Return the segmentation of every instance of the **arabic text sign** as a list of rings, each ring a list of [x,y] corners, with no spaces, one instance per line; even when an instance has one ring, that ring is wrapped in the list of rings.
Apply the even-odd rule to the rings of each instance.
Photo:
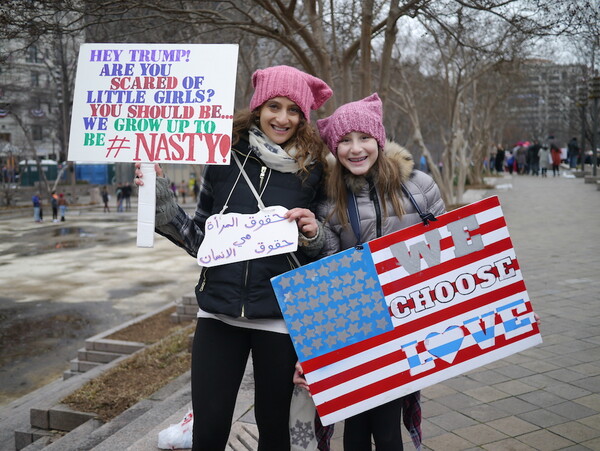
[[[80,48],[75,88],[69,149],[69,160],[101,162],[150,162],[196,164],[229,164],[238,46],[226,44],[105,44],[82,44]]]
[[[261,210],[254,214],[244,214],[232,213],[210,216],[207,220],[205,226],[205,236],[197,254],[198,264],[207,267],[271,256],[296,251],[298,243],[298,230],[295,222],[283,217],[288,209],[279,205]]]
[[[362,250],[350,249],[273,278],[272,282],[318,411],[324,424],[331,424],[413,392],[538,344],[541,339],[520,269],[497,197],[492,197],[440,216],[428,226],[418,224],[367,243]]]

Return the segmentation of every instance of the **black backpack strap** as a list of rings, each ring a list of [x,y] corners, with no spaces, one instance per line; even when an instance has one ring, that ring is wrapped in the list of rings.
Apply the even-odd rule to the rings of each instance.
[[[424,224],[424,225],[428,225],[430,221],[435,221],[438,219],[430,212],[423,212],[413,196],[407,188],[402,184],[402,189],[405,194],[409,199],[415,208],[420,217]]]
[[[347,189],[347,207],[349,219],[353,231],[356,238],[355,248],[362,249],[362,245],[360,241],[360,224],[357,203],[356,198],[353,192]]]

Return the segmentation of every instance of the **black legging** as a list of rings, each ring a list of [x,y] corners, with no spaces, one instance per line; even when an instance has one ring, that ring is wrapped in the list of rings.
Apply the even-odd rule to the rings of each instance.
[[[226,446],[239,387],[243,377],[249,353],[252,352],[255,387],[255,415],[259,433],[259,451],[271,450],[276,451],[289,450],[290,445],[289,428],[289,411],[293,388],[292,379],[297,358],[289,335],[231,326],[214,319],[198,318],[192,353],[192,400],[194,412],[193,443],[193,450],[212,451],[224,450]]]
[[[400,398],[349,418],[345,420],[343,441],[344,445],[344,451],[371,451],[371,435],[373,437],[377,451],[403,451],[403,444],[401,434],[402,415],[401,415],[403,400]]]

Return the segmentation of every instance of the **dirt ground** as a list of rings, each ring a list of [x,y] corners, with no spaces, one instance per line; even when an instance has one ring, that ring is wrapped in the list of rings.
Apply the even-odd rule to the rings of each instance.
[[[108,421],[165,385],[170,381],[189,370],[191,359],[189,351],[189,337],[193,330],[193,321],[176,324],[171,321],[170,315],[176,309],[172,308],[122,329],[106,338],[141,342],[151,345],[127,359],[119,365],[110,369],[97,378],[89,382],[62,401],[73,409],[84,412],[96,413],[102,420]]]
[[[165,239],[156,235],[153,248],[138,248],[136,244],[137,212],[103,214],[100,209],[69,210],[65,223],[54,223],[47,220],[37,225],[29,216],[0,214],[0,370],[0,406],[60,377],[83,346],[85,339],[119,325],[135,317],[155,310],[192,292],[200,271],[194,259]]]

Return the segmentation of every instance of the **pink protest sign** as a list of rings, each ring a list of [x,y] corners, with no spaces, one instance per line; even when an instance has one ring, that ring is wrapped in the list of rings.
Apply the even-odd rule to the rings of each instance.
[[[229,164],[238,46],[226,44],[83,44],[80,48],[74,98],[68,160],[99,162],[144,162],[198,164]]]
[[[350,249],[273,278],[272,283],[321,419],[326,426],[413,392],[541,343],[541,337],[497,196],[491,197],[440,216],[427,226],[419,224],[366,243],[363,249]]]

